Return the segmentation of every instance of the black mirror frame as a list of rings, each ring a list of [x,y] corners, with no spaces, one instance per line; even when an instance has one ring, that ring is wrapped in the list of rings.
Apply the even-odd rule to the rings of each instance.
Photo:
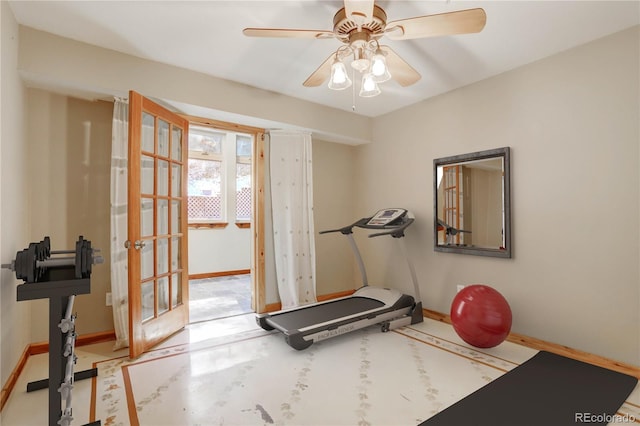
[[[433,160],[433,194],[434,216],[433,225],[434,235],[434,251],[482,256],[486,256],[504,258],[512,258],[511,213],[511,209],[510,148],[504,147],[495,149],[441,158]],[[497,157],[503,157],[504,161],[504,201],[505,227],[504,231],[505,243],[505,249],[480,248],[470,247],[455,247],[440,245],[438,243],[438,225],[437,220],[438,216],[437,195],[437,167],[469,161],[487,159]]]

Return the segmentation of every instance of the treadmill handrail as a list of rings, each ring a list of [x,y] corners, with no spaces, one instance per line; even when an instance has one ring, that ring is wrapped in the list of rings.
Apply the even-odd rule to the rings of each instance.
[[[336,229],[320,231],[319,234],[324,234],[328,233],[341,232],[341,233],[346,235],[351,233],[353,232],[352,230],[353,226],[352,225],[347,227]]]
[[[364,223],[370,219],[371,218],[364,218],[357,221],[350,225],[341,228],[328,230],[320,231],[319,234],[323,234],[330,233],[339,232],[345,235],[352,234],[353,232],[353,227],[359,225],[359,223],[365,221]]]
[[[339,232],[345,235],[352,234],[354,226],[364,229],[376,229],[383,230],[383,232],[375,233],[368,236],[373,237],[385,235],[391,235],[396,238],[405,236],[403,232],[414,220],[412,217],[404,217],[400,223],[395,225],[386,225],[382,226],[366,225],[374,216],[363,218],[347,226],[340,228],[320,231],[319,234],[322,234]]]

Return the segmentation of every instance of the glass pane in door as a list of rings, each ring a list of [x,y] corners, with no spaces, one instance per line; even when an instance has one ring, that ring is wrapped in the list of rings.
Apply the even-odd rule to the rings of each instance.
[[[157,252],[157,268],[156,275],[167,273],[169,270],[169,238],[157,238],[157,245],[158,247]]]
[[[157,199],[157,235],[164,235],[168,234],[169,230],[169,204],[168,200],[164,199]]]
[[[174,127],[172,132],[171,155],[171,160],[182,161],[182,131],[180,128]]]
[[[142,198],[141,203],[140,221],[141,235],[143,237],[148,237],[153,235],[154,227],[154,220],[153,199],[149,198]]]
[[[155,171],[154,169],[155,163],[153,157],[146,156],[142,155],[141,158],[141,173],[140,177],[141,181],[140,186],[141,184],[140,190],[142,194],[153,194],[154,190],[154,175]]]
[[[158,290],[157,288],[158,296],[158,316],[165,312],[169,310],[169,277],[165,276],[158,279]]]
[[[154,136],[155,118],[153,115],[143,112],[142,115],[141,142],[141,150],[151,153],[154,153]]]
[[[181,165],[177,164],[172,164],[171,179],[171,197],[181,197],[181,186],[182,182],[181,178],[182,170]]]
[[[158,155],[165,157],[168,157],[169,153],[169,123],[162,119],[158,119]]]
[[[144,242],[145,244],[140,251],[141,264],[140,268],[142,280],[150,278],[154,276],[154,245],[152,240],[148,240]]]
[[[154,318],[154,307],[155,303],[154,298],[154,281],[149,281],[141,284],[141,301],[142,321]]]
[[[168,195],[169,181],[169,165],[167,161],[163,160],[158,160],[158,181],[157,185],[158,185],[156,193],[157,195],[166,196]]]
[[[171,226],[170,233],[175,234],[181,231],[180,225],[181,221],[181,202],[177,200],[171,200]]]
[[[182,275],[181,273],[172,274],[171,279],[172,284],[171,289],[171,303],[172,309],[182,303],[181,279]]]
[[[171,270],[174,271],[182,268],[181,261],[181,241],[180,237],[175,236],[171,238]]]

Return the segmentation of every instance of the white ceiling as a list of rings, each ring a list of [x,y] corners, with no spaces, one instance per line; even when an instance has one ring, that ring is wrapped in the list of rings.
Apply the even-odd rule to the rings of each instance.
[[[336,108],[352,111],[352,93],[350,89],[341,92],[331,91],[324,85],[314,88],[304,88],[301,83],[341,44],[336,40],[248,38],[241,33],[244,27],[265,27],[331,30],[333,15],[343,5],[342,1],[307,0],[303,1],[237,1],[10,1],[10,6],[20,24],[69,38],[136,56],[181,67]],[[389,0],[376,3],[387,11],[388,21],[478,7],[483,7],[487,15],[486,27],[481,33],[402,41],[393,41],[383,37],[380,42],[389,46],[421,73],[422,78],[418,83],[404,88],[392,81],[381,84],[382,94],[374,98],[356,98],[356,113],[374,117],[492,76],[640,23],[640,1],[411,1]]]

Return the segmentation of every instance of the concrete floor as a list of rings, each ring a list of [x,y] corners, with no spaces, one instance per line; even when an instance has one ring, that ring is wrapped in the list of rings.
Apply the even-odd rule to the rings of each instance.
[[[189,299],[190,323],[194,323],[249,313],[254,312],[251,308],[251,274],[245,274],[194,280],[191,280],[189,284]]]

